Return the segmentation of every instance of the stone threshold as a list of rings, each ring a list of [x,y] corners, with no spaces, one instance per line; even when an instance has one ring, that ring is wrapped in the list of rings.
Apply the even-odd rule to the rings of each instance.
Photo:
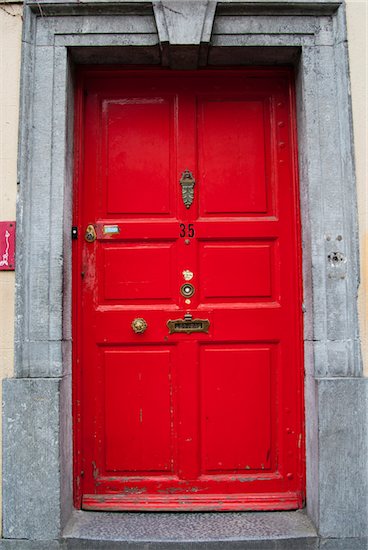
[[[160,550],[179,549],[212,549],[287,550],[318,549],[318,537],[314,526],[304,511],[286,512],[212,512],[186,513],[118,512],[110,513],[74,511],[63,533],[63,539],[71,549],[83,548],[87,549],[104,548],[111,550],[120,549]]]
[[[312,523],[304,510],[292,512],[221,512],[179,513],[93,512],[74,510],[60,540],[0,539],[0,550],[190,550],[368,550],[368,538],[322,538],[318,536]]]

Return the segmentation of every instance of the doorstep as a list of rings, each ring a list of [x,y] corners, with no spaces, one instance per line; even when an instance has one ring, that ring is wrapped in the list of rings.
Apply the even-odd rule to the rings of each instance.
[[[74,511],[63,533],[63,538],[68,549],[149,550],[199,549],[206,550],[314,550],[318,549],[318,537],[312,523],[304,511],[282,512],[226,512],[176,513],[96,512]]]

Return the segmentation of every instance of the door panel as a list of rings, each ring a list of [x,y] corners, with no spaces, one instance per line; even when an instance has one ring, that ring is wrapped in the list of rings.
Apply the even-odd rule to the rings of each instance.
[[[171,471],[173,406],[172,400],[171,365],[170,350],[147,350],[135,348],[133,350],[105,351],[104,356],[105,397],[105,427],[106,471],[137,472],[141,471],[154,472]],[[151,391],[156,385],[160,388],[160,393]]]
[[[198,128],[201,145],[199,159],[202,186],[201,199],[201,209],[204,214],[234,214],[265,213],[267,209],[267,194],[265,152],[266,147],[265,132],[265,113],[266,107],[261,99],[257,101],[246,98],[234,97],[227,99],[203,99],[199,107]]]
[[[270,346],[241,345],[236,347],[232,346],[203,346],[201,362],[201,401],[203,473],[233,471],[247,473],[252,470],[264,470],[270,468],[271,446],[271,428],[274,405],[271,401],[272,352]],[[230,431],[229,426],[237,427]]]
[[[173,119],[171,102],[162,98],[136,98],[129,97],[117,100],[104,101],[102,123],[105,134],[106,160],[105,170],[107,198],[107,213],[123,215],[136,214],[168,214],[170,210],[170,177],[172,140],[172,132],[171,128]]]
[[[288,69],[184,72],[166,71],[106,71],[83,69],[79,77],[77,110],[79,149],[76,174],[75,222],[81,236],[74,248],[74,394],[76,446],[76,505],[88,509],[115,510],[227,510],[292,509],[302,506],[304,493],[302,399],[302,338],[299,228],[292,76]],[[184,204],[183,185],[185,170],[190,171],[194,180],[192,204]],[[87,225],[94,225],[97,239],[88,241],[83,238]],[[186,296],[182,286],[193,285],[193,295]],[[201,327],[201,332],[188,332],[188,327]]]
[[[104,253],[103,273],[105,282],[104,289],[104,300],[114,300],[136,302],[170,301],[173,294],[173,272],[174,262],[173,258],[174,252],[172,243],[155,243],[146,244],[129,244],[120,247],[116,246],[105,248]],[[144,271],[144,278],[141,276]]]
[[[216,299],[235,298],[242,301],[248,298],[272,298],[272,271],[274,262],[272,251],[272,243],[260,242],[248,242],[240,244],[229,241],[221,244],[204,244],[200,249],[200,257],[202,262],[201,275],[204,299]]]

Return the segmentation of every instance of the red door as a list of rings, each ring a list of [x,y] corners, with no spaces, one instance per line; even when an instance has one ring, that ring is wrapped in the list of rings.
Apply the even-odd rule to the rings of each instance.
[[[293,94],[290,70],[184,71],[85,71],[81,74],[77,104],[77,171],[76,220],[80,237],[75,243],[74,265],[75,379],[76,504],[84,509],[245,510],[298,508],[303,502],[302,361],[300,257]]]

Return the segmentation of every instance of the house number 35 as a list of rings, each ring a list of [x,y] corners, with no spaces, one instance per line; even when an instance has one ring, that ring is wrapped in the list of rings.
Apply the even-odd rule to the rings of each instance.
[[[194,227],[194,225],[192,224],[187,224],[181,223],[180,226],[180,237],[184,238],[185,237],[193,238],[195,234]]]

